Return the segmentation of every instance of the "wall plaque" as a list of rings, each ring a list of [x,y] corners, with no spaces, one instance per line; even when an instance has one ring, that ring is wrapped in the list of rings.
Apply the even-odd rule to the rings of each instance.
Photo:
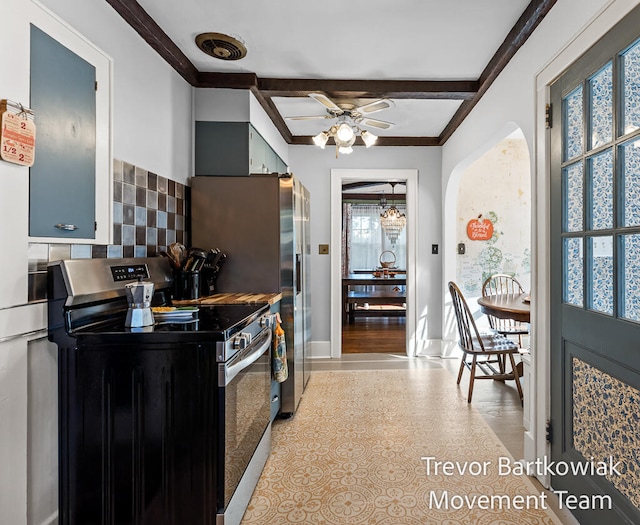
[[[35,141],[36,127],[34,121],[34,114],[32,110],[10,101],[3,99],[0,102],[0,158],[3,160],[25,166],[32,166],[34,161],[35,151]]]
[[[488,219],[484,219],[481,214],[478,218],[470,220],[467,225],[467,235],[470,240],[488,240],[492,238],[493,234],[493,223]]]

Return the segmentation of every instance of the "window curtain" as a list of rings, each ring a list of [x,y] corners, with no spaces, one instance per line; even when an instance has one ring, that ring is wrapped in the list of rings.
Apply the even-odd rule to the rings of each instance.
[[[352,205],[348,203],[343,203],[342,224],[342,275],[346,275],[350,273],[349,266],[349,257],[351,242],[350,243],[351,208]]]
[[[380,266],[380,257],[383,251],[389,250],[395,255],[396,261],[394,265],[400,269],[406,269],[406,227],[402,232],[393,247],[380,224],[380,216],[384,208],[378,205],[343,203],[343,250],[342,262],[343,274],[350,273],[354,270],[365,269],[374,269]],[[406,205],[395,205],[402,213],[406,213]]]

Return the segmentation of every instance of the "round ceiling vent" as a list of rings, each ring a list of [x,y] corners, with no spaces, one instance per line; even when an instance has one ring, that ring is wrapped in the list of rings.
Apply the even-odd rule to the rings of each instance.
[[[246,56],[247,50],[243,43],[236,38],[220,33],[202,33],[197,36],[195,40],[198,47],[205,53],[218,59],[231,61],[241,59]]]

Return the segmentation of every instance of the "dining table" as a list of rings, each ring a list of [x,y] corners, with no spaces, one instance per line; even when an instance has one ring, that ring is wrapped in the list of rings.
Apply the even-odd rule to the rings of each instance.
[[[530,294],[526,293],[515,293],[513,294],[499,294],[480,297],[477,301],[481,308],[481,310],[484,314],[503,319],[510,319],[521,322],[530,323]]]
[[[383,285],[390,286],[406,286],[406,272],[396,273],[392,271],[386,276],[381,272],[372,272],[367,274],[363,273],[352,273],[342,276],[342,304],[345,309],[344,314],[346,320],[347,312],[346,308],[347,302],[347,298],[351,287],[360,285],[367,286],[379,286]]]

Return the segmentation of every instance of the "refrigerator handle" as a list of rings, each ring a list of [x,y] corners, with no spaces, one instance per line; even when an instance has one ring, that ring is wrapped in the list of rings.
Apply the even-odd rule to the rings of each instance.
[[[302,257],[300,253],[296,253],[296,293],[300,293],[302,291],[301,287],[302,263]]]

